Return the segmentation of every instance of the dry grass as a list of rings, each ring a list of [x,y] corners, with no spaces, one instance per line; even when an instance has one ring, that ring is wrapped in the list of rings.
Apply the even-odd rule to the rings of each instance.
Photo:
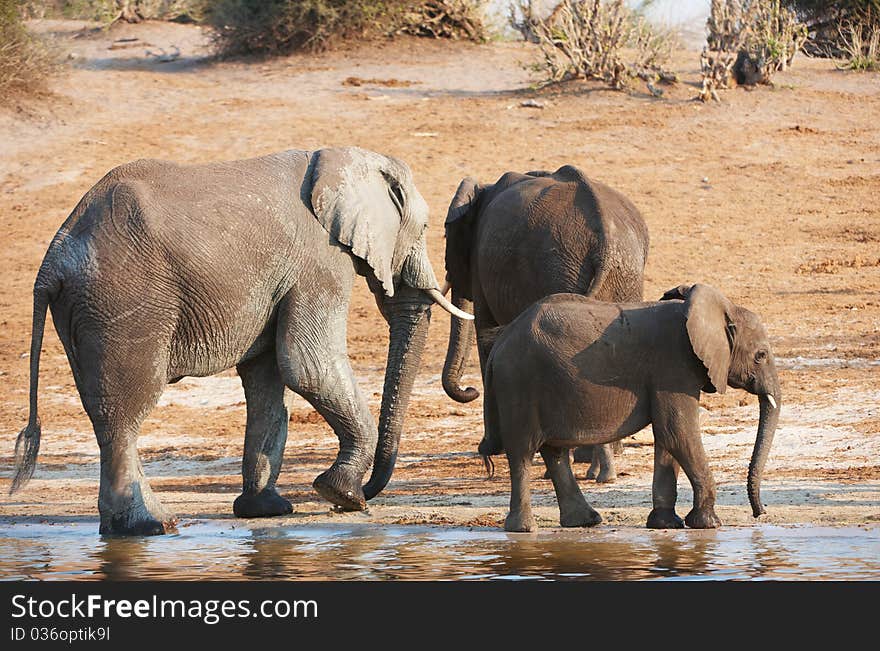
[[[0,0],[0,104],[19,96],[32,94],[45,90],[46,80],[54,65],[54,60],[47,45],[40,39],[29,33],[22,22],[18,4],[15,0]]]

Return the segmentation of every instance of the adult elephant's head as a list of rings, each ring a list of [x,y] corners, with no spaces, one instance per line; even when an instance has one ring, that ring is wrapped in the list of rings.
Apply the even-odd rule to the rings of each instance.
[[[686,301],[686,328],[691,347],[706,369],[708,380],[703,391],[724,393],[727,385],[745,390],[759,397],[759,424],[748,475],[747,490],[754,517],[758,517],[765,512],[760,495],[761,480],[778,421],[781,401],[781,391],[774,359],[766,330],[756,314],[733,303],[711,286],[697,284],[692,286],[683,285],[665,293],[663,299],[681,299]]]
[[[410,168],[402,161],[358,148],[320,149],[313,156],[311,166],[310,200],[315,215],[333,237],[352,252],[359,272],[366,276],[381,312],[389,324],[390,338],[379,426],[379,436],[371,479],[364,487],[364,496],[369,500],[384,488],[393,473],[404,417],[426,339],[431,305],[434,301],[461,319],[473,319],[470,315],[455,308],[442,295],[427,254],[426,234],[429,208],[414,185]]]

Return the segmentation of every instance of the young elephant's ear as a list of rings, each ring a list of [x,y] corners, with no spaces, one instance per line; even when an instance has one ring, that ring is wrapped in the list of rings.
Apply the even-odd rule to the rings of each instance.
[[[461,219],[467,215],[475,205],[478,197],[479,189],[478,182],[473,177],[466,177],[460,183],[450,203],[447,213],[445,224],[448,225]]]
[[[711,286],[698,284],[693,286],[687,294],[686,303],[686,326],[690,342],[694,352],[701,361],[706,369],[713,388],[723,394],[726,389],[735,332],[735,326],[730,316],[731,304],[723,295]]]
[[[659,300],[661,301],[674,300],[686,300],[690,291],[693,286],[692,285],[682,284],[665,292]]]
[[[422,236],[427,225],[427,205],[414,186],[409,168],[401,161],[362,149],[352,147],[323,149],[314,153],[310,166],[310,200],[314,214],[331,236],[368,264],[388,296],[393,296],[395,281],[407,256]]]

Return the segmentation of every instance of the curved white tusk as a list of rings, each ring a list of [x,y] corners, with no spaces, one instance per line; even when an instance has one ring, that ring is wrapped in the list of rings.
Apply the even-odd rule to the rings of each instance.
[[[446,281],[445,281],[440,291],[443,296],[446,296],[449,292],[451,288],[451,285],[448,280]]]
[[[773,396],[769,394],[766,394],[766,397],[773,409],[777,409],[777,404]]]
[[[438,289],[432,289],[423,290],[441,307],[454,316],[466,320],[473,320],[474,316],[459,309],[449,302]]]

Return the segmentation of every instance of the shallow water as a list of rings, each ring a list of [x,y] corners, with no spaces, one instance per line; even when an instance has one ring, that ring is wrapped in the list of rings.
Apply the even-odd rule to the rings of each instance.
[[[180,534],[147,538],[114,538],[97,536],[94,523],[0,525],[0,580],[80,580],[209,579],[242,580],[265,579],[312,580],[434,580],[481,579],[520,580],[550,579],[563,580],[733,580],[756,579],[797,580],[880,580],[880,527],[843,527],[839,528],[763,526],[702,531],[655,531],[627,528],[570,531],[548,530],[535,534],[507,534],[499,530],[411,526],[339,525],[245,527],[238,523],[200,521],[180,529]]]

